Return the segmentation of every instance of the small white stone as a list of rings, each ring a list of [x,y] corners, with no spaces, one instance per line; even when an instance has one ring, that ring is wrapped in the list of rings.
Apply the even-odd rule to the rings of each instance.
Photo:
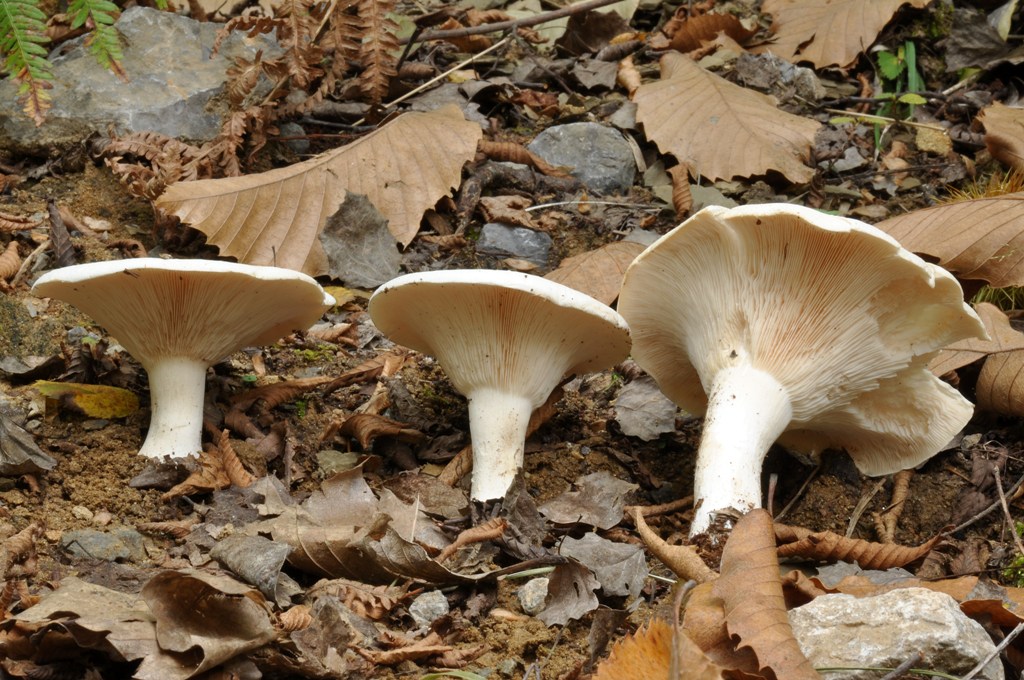
[[[534,616],[545,610],[549,579],[545,577],[531,579],[526,583],[516,592],[523,612],[529,615]]]
[[[74,517],[86,521],[92,521],[94,514],[90,509],[80,505],[77,505],[72,507],[71,511]]]
[[[438,590],[432,590],[424,593],[417,597],[409,606],[409,612],[418,627],[427,627],[437,619],[449,613],[450,609],[448,601],[442,592]]]

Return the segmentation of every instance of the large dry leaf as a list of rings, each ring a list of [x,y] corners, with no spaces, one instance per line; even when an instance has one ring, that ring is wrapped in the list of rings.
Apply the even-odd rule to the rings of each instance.
[[[618,296],[625,271],[632,262],[645,248],[642,244],[629,241],[619,241],[564,259],[556,269],[548,273],[545,277],[585,293],[610,306]]]
[[[688,680],[720,680],[723,669],[712,662],[691,639],[680,630],[674,628],[663,619],[657,618],[651,620],[645,627],[628,637],[619,640],[612,648],[608,658],[597,667],[593,680],[663,680],[671,678],[673,647],[677,658],[677,668],[685,669],[682,677]]]
[[[705,70],[690,58],[677,53],[670,53],[661,58],[661,81],[642,85],[634,94],[637,110],[637,120],[643,124],[645,135],[664,152],[673,154],[680,163],[688,164],[697,175],[712,180],[763,175],[774,169],[795,182],[807,182],[814,176],[814,170],[804,164],[820,124],[814,120],[786,113],[776,108],[773,98],[733,84]]]
[[[874,569],[883,570],[904,566],[924,557],[941,540],[942,536],[936,536],[920,546],[909,547],[888,543],[878,543],[846,537],[829,531],[813,532],[806,529],[776,523],[775,530],[779,557],[795,557],[819,561],[841,561],[854,562],[864,569]]]
[[[739,520],[728,538],[722,557],[720,578],[713,582],[713,593],[722,600],[728,633],[739,638],[738,646],[751,648],[757,658],[760,669],[770,668],[776,677],[794,680],[821,679],[802,652],[790,626],[783,594],[771,516],[764,509],[755,509]]]
[[[901,6],[908,3],[917,9],[929,5],[932,0],[764,0],[762,11],[773,15],[774,41],[760,48],[792,62],[809,61],[819,68],[834,65],[843,67],[852,64],[860,54],[870,47],[879,33]]]
[[[941,205],[916,211],[882,221],[875,226],[892,235],[907,250],[937,258],[939,264],[952,272],[961,280],[982,280],[994,287],[1024,286],[1024,192],[995,197],[976,199]]]
[[[979,408],[998,413],[1017,416],[1024,415],[1024,350],[1016,350],[1004,353],[991,355],[986,359],[978,378],[976,386],[976,400]]]
[[[759,663],[754,653],[749,646],[736,646],[727,629],[722,599],[715,593],[715,580],[700,584],[690,592],[686,602],[684,618],[682,624],[683,632],[715,663],[723,668],[739,670],[751,675],[757,674]]]
[[[626,495],[637,489],[637,485],[618,479],[606,471],[599,471],[582,476],[575,481],[576,491],[567,491],[539,506],[539,510],[549,521],[561,524],[570,524],[579,523],[592,525],[600,529],[610,529],[622,521]]]
[[[981,111],[978,117],[985,127],[985,144],[991,155],[1011,168],[1024,171],[1024,109],[1008,107],[996,102],[991,106]]]
[[[974,306],[985,327],[990,339],[968,338],[949,345],[935,356],[929,364],[930,370],[937,375],[941,376],[987,356],[1006,353],[1024,349],[1024,334],[1011,327],[1008,317],[997,306],[987,303],[980,303]]]
[[[462,165],[473,158],[482,131],[477,124],[466,121],[456,106],[447,106],[430,113],[406,113],[376,131],[348,145],[300,163],[254,175],[174,183],[156,201],[157,206],[206,234],[209,243],[220,248],[222,254],[246,263],[276,265],[316,275],[327,273],[327,260],[318,238],[329,217],[337,211],[348,193],[365,195],[388,220],[388,228],[399,243],[406,245],[416,236],[423,213],[460,182]]]

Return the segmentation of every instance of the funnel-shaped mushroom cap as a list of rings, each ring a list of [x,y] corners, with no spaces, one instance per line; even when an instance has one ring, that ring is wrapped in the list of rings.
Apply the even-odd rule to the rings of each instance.
[[[383,285],[372,296],[368,307],[375,325],[395,342],[437,358],[455,387],[464,394],[481,386],[499,387],[529,398],[537,406],[541,405],[564,374],[604,370],[627,357],[631,343],[626,323],[615,311],[589,296],[561,284],[534,275],[496,270],[451,270],[403,275]]]
[[[455,270],[404,275],[385,284],[374,293],[367,307],[376,326],[395,342],[436,357],[456,389],[468,398],[474,458],[472,498],[482,500],[502,497],[521,466],[526,428],[531,412],[544,402],[564,375],[605,369],[627,357],[631,342],[625,321],[607,306],[582,293],[540,277],[515,272],[487,270]]]
[[[780,384],[790,402],[791,416],[780,441],[815,454],[828,447],[845,447],[863,473],[878,476],[914,466],[938,452],[968,421],[974,408],[959,393],[926,370],[931,353],[961,338],[986,336],[979,318],[963,301],[962,289],[952,275],[907,251],[885,233],[865,223],[783,203],[727,209],[709,206],[657,241],[632,263],[625,278],[617,308],[629,322],[634,336],[633,356],[669,397],[690,412],[703,413],[717,375],[726,368],[744,364],[764,372]]]
[[[144,366],[157,358],[169,356],[188,357],[211,364],[246,346],[272,343],[290,332],[310,327],[334,301],[311,277],[291,270],[207,260],[167,260],[156,258],[140,258],[77,265],[54,270],[41,276],[32,288],[35,295],[68,301],[103,326]]]

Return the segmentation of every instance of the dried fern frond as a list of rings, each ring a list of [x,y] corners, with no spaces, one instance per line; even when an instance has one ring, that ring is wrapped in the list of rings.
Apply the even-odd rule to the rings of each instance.
[[[27,115],[39,126],[43,123],[45,116],[51,105],[51,99],[48,90],[52,88],[53,67],[47,58],[47,51],[44,45],[50,40],[45,34],[45,15],[38,5],[38,0],[0,0],[0,56],[4,59],[3,70],[11,75],[18,84],[18,101]]]
[[[358,9],[365,28],[364,39],[361,44],[360,55],[364,67],[360,77],[360,88],[372,103],[381,103],[387,94],[391,79],[397,75],[397,62],[401,51],[397,36],[398,24],[388,15],[395,10],[396,0],[359,0]]]
[[[116,5],[108,0],[70,0],[68,11],[71,18],[71,29],[84,27],[92,30],[84,42],[88,50],[100,64],[126,82],[128,78],[122,64],[123,54],[119,35],[113,25],[120,11]]]

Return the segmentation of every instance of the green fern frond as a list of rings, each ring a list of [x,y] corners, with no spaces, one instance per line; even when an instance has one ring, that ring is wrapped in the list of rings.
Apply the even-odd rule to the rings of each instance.
[[[11,75],[18,84],[18,100],[26,114],[32,118],[37,125],[41,125],[50,106],[49,90],[53,76],[53,68],[47,57],[47,50],[43,46],[50,40],[45,34],[45,15],[38,6],[38,0],[0,0],[0,55],[3,59],[2,70]]]
[[[86,39],[85,45],[89,51],[103,67],[110,70],[123,80],[128,80],[122,64],[123,56],[120,37],[113,26],[120,9],[110,0],[71,0],[68,9],[72,30],[84,26],[92,31]]]

